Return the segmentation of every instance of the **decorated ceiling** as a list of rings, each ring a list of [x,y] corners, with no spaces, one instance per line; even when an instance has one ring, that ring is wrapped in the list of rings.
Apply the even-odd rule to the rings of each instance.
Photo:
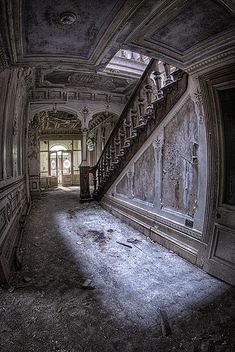
[[[41,112],[35,116],[35,121],[37,122],[39,131],[40,131],[40,134],[80,134],[81,132],[81,122],[77,116],[64,111],[43,111]]]
[[[23,42],[23,53],[28,57],[38,55],[42,56],[73,57],[88,60],[94,52],[103,34],[106,31],[122,5],[124,4],[125,0],[105,0],[95,1],[91,0],[81,1],[71,0],[61,1],[49,0],[45,1],[37,0],[24,0],[22,4],[23,18],[22,24]]]
[[[1,66],[11,63],[18,65],[38,67],[60,72],[93,73],[104,71],[107,65],[116,53],[121,49],[128,49],[147,56],[161,59],[177,67],[188,68],[206,58],[211,60],[217,53],[227,55],[228,51],[235,48],[235,8],[234,1],[230,0],[104,0],[95,1],[91,0],[81,1],[73,0],[2,0],[0,5],[1,17],[0,34],[1,32],[0,42],[2,47]],[[71,83],[75,82],[72,77]]]

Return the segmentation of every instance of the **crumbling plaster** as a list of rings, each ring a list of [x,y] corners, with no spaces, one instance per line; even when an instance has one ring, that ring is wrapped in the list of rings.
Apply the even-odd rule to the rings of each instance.
[[[188,89],[184,95],[136,154],[111,187],[101,201],[104,207],[143,231],[149,236],[191,261],[196,262],[199,249],[204,246],[203,241],[204,233],[203,233],[206,202],[207,182],[207,151],[204,115],[198,80],[190,77]],[[190,208],[185,209],[182,203],[175,203],[176,191],[167,192],[168,187],[176,187],[176,182],[172,180],[164,181],[164,174],[168,171],[164,170],[166,159],[166,145],[170,142],[170,147],[179,152],[177,145],[173,147],[174,143],[181,144],[180,135],[185,141],[183,151],[190,160],[191,174],[193,185],[187,178],[183,166],[184,162],[180,167],[179,182],[183,182],[181,192],[186,195],[184,200]],[[146,153],[154,149],[154,157],[146,168],[142,170],[140,160],[147,162]],[[167,137],[166,131],[173,122],[174,129],[173,134],[176,142],[170,141]],[[122,178],[128,178],[129,192],[125,192],[126,187],[122,187]],[[181,123],[176,124],[177,116],[184,121],[185,127],[178,133],[176,128],[182,128]],[[180,156],[176,155],[167,162],[171,163],[174,171],[174,166]],[[143,179],[141,183],[136,182],[139,173]],[[190,128],[190,120],[194,130]],[[197,148],[193,150],[196,141]],[[135,167],[139,168],[137,173]],[[186,169],[190,172],[190,167]],[[195,179],[195,169],[197,175]],[[193,192],[189,187],[193,187]],[[188,143],[190,139],[192,143]]]

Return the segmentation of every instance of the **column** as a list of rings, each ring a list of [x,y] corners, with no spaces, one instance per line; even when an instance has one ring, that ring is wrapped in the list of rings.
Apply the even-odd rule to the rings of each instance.
[[[191,97],[194,103],[195,111],[197,117],[198,125],[198,146],[193,146],[193,163],[194,173],[198,175],[198,196],[194,211],[194,228],[200,231],[203,231],[206,199],[207,175],[207,140],[205,124],[205,116],[202,95],[198,79],[196,78],[192,78],[191,83]]]
[[[82,162],[80,166],[80,202],[82,202],[87,201],[91,199],[89,184],[89,174],[90,166],[88,165],[87,156],[87,139],[88,129],[83,127],[82,132]]]
[[[29,123],[28,136],[28,159],[29,177],[30,193],[32,198],[40,198],[41,196],[40,185],[40,159],[39,136],[39,127],[40,123],[39,116],[36,114],[33,118],[31,122]]]

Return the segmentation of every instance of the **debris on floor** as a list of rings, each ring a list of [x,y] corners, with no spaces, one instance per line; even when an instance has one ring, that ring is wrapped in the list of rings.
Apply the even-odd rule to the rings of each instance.
[[[171,329],[169,323],[167,314],[165,310],[161,310],[160,308],[159,312],[160,316],[160,320],[161,326],[162,334],[164,337],[170,335],[171,333]]]
[[[92,280],[90,279],[86,279],[83,283],[81,287],[84,289],[91,290],[96,288],[92,285]]]
[[[6,290],[11,293],[15,291],[15,287],[11,286]]]
[[[125,243],[118,241],[115,242],[126,247],[131,248],[133,247]]]
[[[112,229],[108,229],[107,232],[112,233],[115,231]]]
[[[85,243],[81,241],[77,241],[76,244],[80,245]]]
[[[136,239],[132,238],[128,238],[127,241],[128,242],[133,244],[137,244],[141,242],[141,240],[139,240],[135,238]]]
[[[31,281],[31,278],[27,276],[23,276],[23,282],[28,283]]]
[[[41,200],[36,200],[25,228],[25,234],[22,246],[23,252],[22,271],[16,271],[8,286],[4,286],[0,292],[0,352],[10,352],[145,352],[235,352],[235,289],[216,279],[169,251],[107,212],[95,202],[79,204],[79,189],[71,187],[69,190],[45,191]],[[23,277],[29,277],[31,281],[22,284]],[[167,321],[172,333],[168,335]],[[130,246],[133,250],[128,249],[121,246]],[[162,310],[167,312],[165,319]]]

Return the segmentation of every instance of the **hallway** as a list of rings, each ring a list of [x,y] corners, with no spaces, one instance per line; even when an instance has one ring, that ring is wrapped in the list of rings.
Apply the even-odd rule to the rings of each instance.
[[[11,288],[0,288],[0,352],[48,352],[52,351],[71,352],[154,351],[162,352],[171,351],[235,351],[235,300],[234,289],[200,270],[158,244],[154,244],[144,236],[108,213],[95,203],[79,204],[78,188],[73,187],[44,192],[42,199],[34,203],[26,228],[24,239],[23,270],[15,273]],[[163,337],[160,315],[160,310],[166,312],[172,333]]]

